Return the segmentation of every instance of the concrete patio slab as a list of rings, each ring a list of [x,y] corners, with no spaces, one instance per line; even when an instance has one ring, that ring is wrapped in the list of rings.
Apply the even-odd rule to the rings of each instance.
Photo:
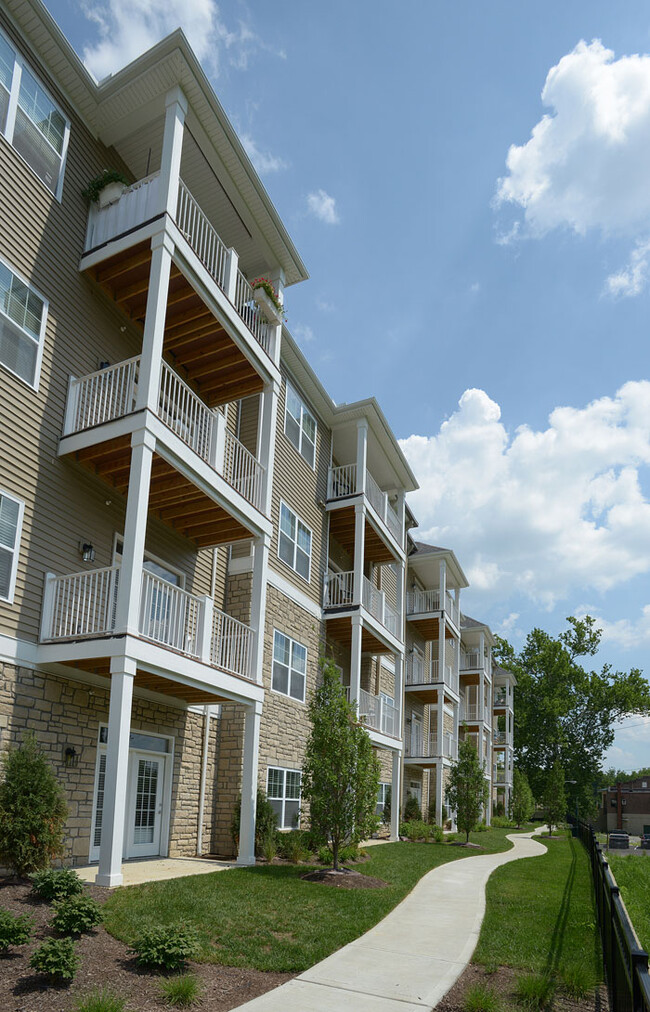
[[[123,885],[127,886],[150,882],[223,871],[236,866],[235,862],[196,858],[155,858],[153,859],[141,859],[127,862],[122,865]],[[97,864],[74,868],[84,882],[94,884],[98,869]]]
[[[547,850],[529,834],[509,835],[514,848],[501,854],[474,856],[435,868],[422,878],[407,897],[378,924],[364,935],[331,955],[292,981],[239,1007],[237,1012],[358,1012],[430,1012],[453,985],[465,968],[476,946],[485,909],[485,885],[493,870],[516,859],[541,855]]]

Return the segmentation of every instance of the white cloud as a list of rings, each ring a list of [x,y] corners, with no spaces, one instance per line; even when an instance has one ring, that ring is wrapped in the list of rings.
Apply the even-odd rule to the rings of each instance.
[[[235,29],[229,29],[222,20],[219,7],[215,0],[167,0],[163,4],[155,0],[111,0],[98,4],[92,4],[87,0],[83,7],[86,17],[95,24],[99,37],[99,41],[86,45],[83,51],[84,62],[98,80],[116,72],[177,28],[181,26],[198,58],[211,73],[217,74],[221,58],[226,56],[229,64],[240,69],[246,69],[251,54],[259,49],[269,49],[255,34],[247,23],[240,20]]]
[[[618,58],[597,39],[588,44],[582,41],[550,69],[540,98],[549,110],[534,127],[526,144],[510,146],[506,161],[507,174],[498,181],[495,205],[513,204],[523,209],[523,229],[519,220],[496,240],[505,245],[524,235],[539,237],[561,226],[583,235],[592,229],[642,240],[650,227],[650,188],[647,184],[647,166],[650,161],[650,55],[635,55]],[[647,281],[649,252],[646,241],[633,252],[629,266],[608,279],[607,290],[614,295],[634,295],[641,291]]]
[[[311,344],[315,339],[315,335],[313,329],[308,325],[298,324],[293,328],[292,335],[300,345]]]
[[[327,224],[338,224],[340,220],[336,207],[336,202],[334,198],[327,194],[326,190],[320,189],[307,195],[307,202],[308,212],[318,219]]]
[[[265,175],[280,171],[287,168],[287,162],[281,158],[270,153],[261,151],[249,133],[240,133],[240,138],[243,145],[257,172],[261,175]]]
[[[584,608],[577,609],[576,613],[580,615],[589,613],[596,618],[597,625],[602,631],[602,643],[612,643],[621,648],[628,650],[650,647],[650,605],[645,605],[636,619],[628,618],[612,621],[598,615],[596,609],[592,608],[588,609]]]
[[[400,443],[422,487],[409,500],[420,523],[419,539],[454,548],[475,591],[504,598],[516,592],[549,609],[579,589],[607,590],[650,570],[650,503],[643,495],[638,477],[650,464],[650,381],[627,382],[612,398],[604,397],[582,408],[558,407],[551,413],[548,426],[539,432],[523,425],[510,435],[502,423],[499,405],[480,389],[465,390],[457,410],[433,436],[412,435]]]

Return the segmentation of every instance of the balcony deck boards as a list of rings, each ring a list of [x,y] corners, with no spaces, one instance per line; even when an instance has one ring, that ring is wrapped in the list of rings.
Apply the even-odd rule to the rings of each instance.
[[[189,705],[206,704],[212,704],[229,701],[223,695],[207,690],[201,690],[147,671],[137,668],[134,683],[136,689],[146,689],[160,694],[179,698]],[[110,679],[110,658],[93,658],[93,659],[70,661],[67,666]]]

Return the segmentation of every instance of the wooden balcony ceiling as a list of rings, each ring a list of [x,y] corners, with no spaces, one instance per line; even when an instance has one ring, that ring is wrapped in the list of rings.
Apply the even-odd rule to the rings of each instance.
[[[135,689],[142,688],[165,695],[173,696],[183,700],[189,705],[204,703],[210,704],[229,701],[215,691],[198,689],[184,684],[137,668],[134,684]],[[69,666],[110,679],[110,658],[93,658],[68,662]]]
[[[410,699],[414,699],[428,705],[437,705],[438,701],[438,691],[427,685],[420,684],[412,685],[406,684],[406,691]]]
[[[168,361],[211,407],[259,392],[263,389],[263,381],[176,265],[172,264],[167,301],[164,342],[164,348]],[[143,329],[148,295],[151,255],[151,247],[146,242],[116,255],[89,271],[111,300],[116,302],[130,319]]]
[[[351,647],[352,633],[352,625],[350,616],[335,616],[329,617],[326,611],[324,616],[327,620],[327,637],[347,647]],[[393,652],[374,635],[368,627],[364,625],[362,632],[362,652],[373,654],[389,654]]]
[[[354,555],[355,525],[355,515],[354,506],[330,511],[330,532],[340,544],[342,548],[352,556]],[[366,519],[365,528],[365,561],[377,564],[395,562],[394,556],[370,523]]]
[[[406,766],[410,765],[415,766],[419,769],[436,769],[439,760],[432,758],[404,756],[404,765]]]
[[[480,684],[480,674],[472,672],[471,673],[467,673],[460,671],[460,677],[464,686],[469,685],[476,685]]]
[[[438,641],[440,624],[437,617],[432,617],[408,616],[408,620],[411,626],[414,627],[418,635],[426,641]]]
[[[195,541],[198,548],[212,547],[250,538],[250,532],[221,507],[176,470],[165,460],[154,452],[149,499],[149,510],[182,535]],[[83,449],[76,453],[77,460],[107,482],[120,493],[127,495],[131,462],[130,436],[125,436],[114,440],[108,440]]]

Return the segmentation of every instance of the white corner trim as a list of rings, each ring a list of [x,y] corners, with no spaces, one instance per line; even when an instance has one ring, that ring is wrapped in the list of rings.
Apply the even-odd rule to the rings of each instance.
[[[302,591],[294,586],[286,579],[269,566],[267,573],[267,584],[278,590],[291,600],[302,608],[319,621],[323,619],[323,613],[322,608],[318,605]]]

